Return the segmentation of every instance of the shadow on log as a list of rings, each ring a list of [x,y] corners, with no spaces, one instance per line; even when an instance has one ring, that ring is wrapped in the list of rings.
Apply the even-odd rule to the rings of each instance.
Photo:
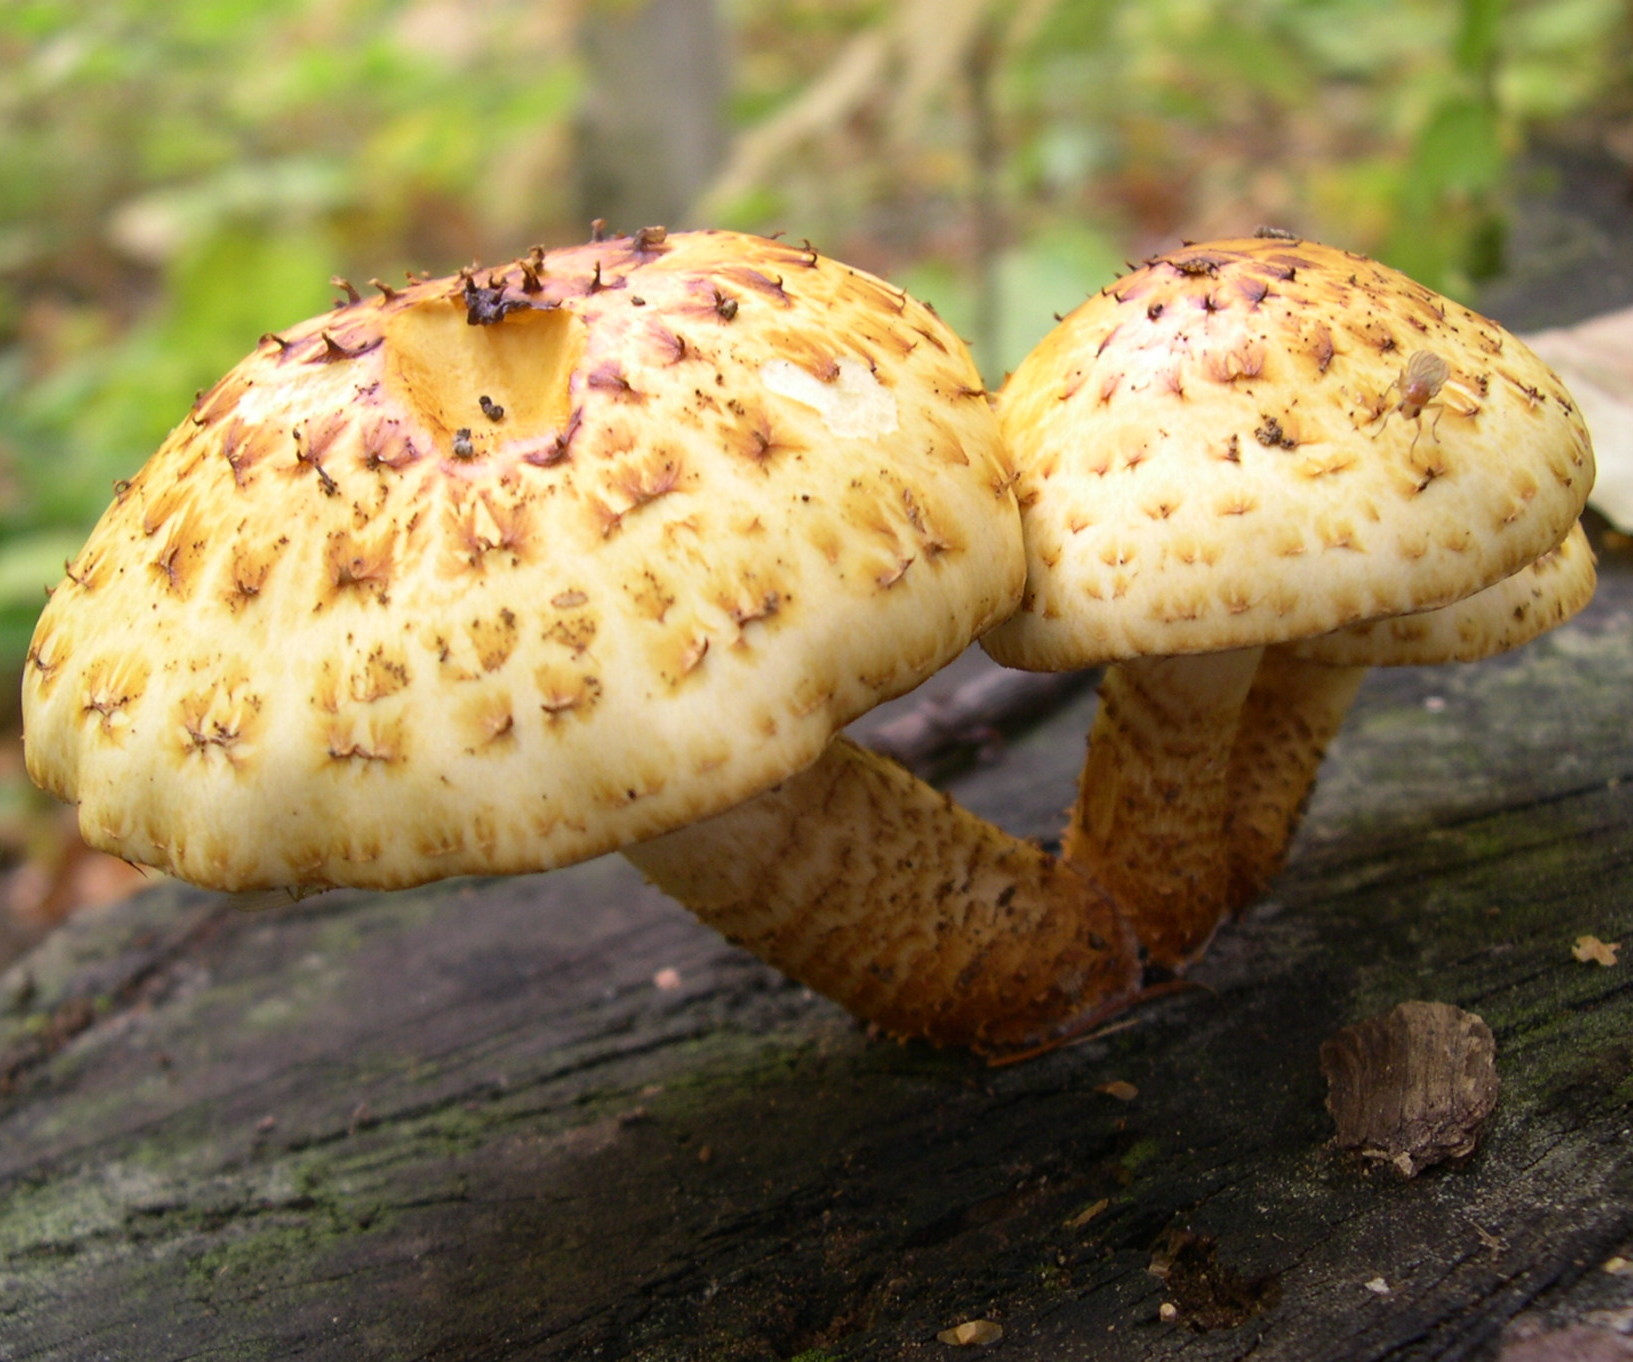
[[[396,896],[336,894],[251,916],[172,884],[70,924],[9,973],[0,989],[0,1355],[8,1359],[309,1358],[910,1359],[960,1356],[936,1334],[979,1319],[1002,1326],[1001,1355],[1029,1360],[1494,1358],[1507,1324],[1633,1327],[1633,1277],[1604,1268],[1633,1255],[1633,691],[1633,573],[1610,561],[1597,603],[1575,623],[1511,657],[1469,667],[1373,674],[1328,764],[1304,834],[1272,899],[1220,934],[1191,991],[1144,1008],[1109,1035],[998,1071],[959,1055],[869,1041],[843,1015],[732,950],[610,858],[544,877],[444,884]],[[1414,997],[1478,1011],[1495,1032],[1502,1096],[1471,1162],[1402,1182],[1333,1151],[1317,1052],[1335,1029]],[[1071,797],[1090,698],[1081,697],[953,784],[960,799],[1022,833],[1052,836]],[[1582,934],[1627,944],[1614,967],[1572,958]]]

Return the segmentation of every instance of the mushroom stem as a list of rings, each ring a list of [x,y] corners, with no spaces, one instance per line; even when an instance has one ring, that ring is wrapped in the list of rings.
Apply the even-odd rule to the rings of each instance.
[[[840,738],[809,769],[723,814],[626,849],[624,854],[651,880],[737,944],[886,1032],[995,1055],[1036,1046],[1071,1030],[1082,1017],[1135,998],[1141,980],[1135,943],[1116,907],[1080,870],[978,818],[889,760]]]
[[[1325,751],[1341,726],[1368,668],[1361,666],[1333,666],[1300,658],[1290,646],[1267,646],[1243,708],[1230,760],[1230,799],[1225,828],[1229,853],[1228,908],[1236,915],[1258,898],[1281,870],[1306,807]]]
[[[1253,647],[1197,655],[1131,659],[1107,669],[1076,802],[1064,840],[1064,853],[1103,885],[1130,919],[1150,964],[1177,970],[1199,955],[1227,911],[1228,860],[1224,840],[1230,756],[1240,714],[1263,650]]]

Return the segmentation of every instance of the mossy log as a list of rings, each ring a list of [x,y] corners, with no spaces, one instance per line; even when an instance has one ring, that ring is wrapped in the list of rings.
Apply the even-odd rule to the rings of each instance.
[[[958,1357],[936,1334],[974,1319],[1001,1325],[1003,1357],[1035,1359],[1490,1359],[1516,1316],[1542,1327],[1627,1325],[1633,1306],[1633,1187],[1633,572],[1609,562],[1598,601],[1579,621],[1513,656],[1472,666],[1372,674],[1328,765],[1292,862],[1269,900],[1220,933],[1191,990],[1143,1006],[1106,1035],[1009,1068],[868,1038],[834,1009],[734,951],[610,858],[540,878],[444,884],[396,896],[337,894],[249,915],[203,893],[168,884],[61,929],[0,983],[0,1356],[9,1359],[697,1359]],[[1408,1181],[1333,1150],[1317,1051],[1335,1029],[1408,999],[1449,1001],[1483,1015],[1496,1035],[1500,1104],[1475,1156]],[[1018,831],[1048,837],[1068,803],[1093,700],[1081,697],[952,785],[960,799]],[[1610,967],[1572,958],[1581,935],[1627,944]]]

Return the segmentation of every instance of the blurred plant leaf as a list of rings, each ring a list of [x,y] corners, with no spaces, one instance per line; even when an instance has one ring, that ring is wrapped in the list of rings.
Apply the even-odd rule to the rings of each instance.
[[[1122,267],[1122,256],[1109,236],[1089,226],[1068,223],[1055,225],[1002,254],[998,264],[998,283],[1001,300],[997,333],[998,349],[984,367],[995,380],[1013,369],[1056,323],[1057,318],[1115,277]]]
[[[25,610],[31,621],[44,605],[47,589],[63,578],[64,566],[79,550],[84,536],[76,531],[46,530],[8,539],[0,548],[0,611]]]
[[[995,265],[995,291],[999,304],[992,354],[976,353],[977,362],[987,382],[994,388],[1054,325],[1059,316],[1117,275],[1123,262],[1110,236],[1079,224],[1055,224],[1002,253]],[[927,262],[904,271],[900,282],[914,295],[932,304],[960,335],[972,341],[977,327],[977,297],[979,282],[970,271],[958,271],[945,262]]]
[[[295,230],[271,237],[235,226],[198,239],[173,259],[163,306],[108,348],[90,350],[15,396],[24,427],[41,434],[33,449],[58,447],[58,458],[25,458],[17,474],[33,514],[45,524],[87,523],[106,503],[113,480],[132,473],[188,411],[196,391],[209,385],[252,348],[258,335],[326,308],[331,296],[332,248],[319,232]]]
[[[1506,166],[1497,113],[1489,101],[1468,97],[1456,97],[1442,104],[1419,133],[1412,150],[1406,181],[1408,203],[1429,202],[1448,193],[1478,194],[1496,187]]]
[[[46,590],[62,579],[65,563],[77,553],[84,536],[77,530],[42,530],[0,542],[0,677],[9,680],[26,649],[35,622],[46,601]],[[0,704],[0,714],[9,708],[9,703]]]
[[[1504,0],[1462,0],[1459,30],[1455,41],[1454,52],[1457,66],[1466,73],[1477,76],[1485,74],[1497,58],[1506,8]]]

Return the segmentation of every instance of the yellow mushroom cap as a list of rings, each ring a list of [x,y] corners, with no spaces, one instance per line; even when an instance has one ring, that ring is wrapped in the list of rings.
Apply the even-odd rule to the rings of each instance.
[[[1076,309],[1029,354],[998,395],[1001,423],[1016,464],[1029,561],[1023,608],[984,642],[999,662],[1046,671],[1138,656],[1190,653],[1288,641],[1378,618],[1435,608],[1474,593],[1528,565],[1558,544],[1579,515],[1595,475],[1586,426],[1557,377],[1518,340],[1494,323],[1365,257],[1309,242],[1259,237],[1186,247],[1151,260]]]
[[[739,234],[647,231],[354,300],[263,343],[205,395],[107,511],[41,616],[23,682],[27,761],[34,780],[77,805],[91,843],[211,887],[404,886],[449,875],[549,869],[673,829],[748,798],[812,762],[838,727],[941,666],[1017,603],[1024,566],[1008,461],[968,352],[931,311],[873,277],[798,247]]]
[[[1475,594],[1434,610],[1366,622],[1288,645],[1295,657],[1332,666],[1389,666],[1436,665],[1456,661],[1475,661],[1518,647],[1565,622],[1588,604],[1596,586],[1595,557],[1580,521],[1556,548],[1516,573]]]

